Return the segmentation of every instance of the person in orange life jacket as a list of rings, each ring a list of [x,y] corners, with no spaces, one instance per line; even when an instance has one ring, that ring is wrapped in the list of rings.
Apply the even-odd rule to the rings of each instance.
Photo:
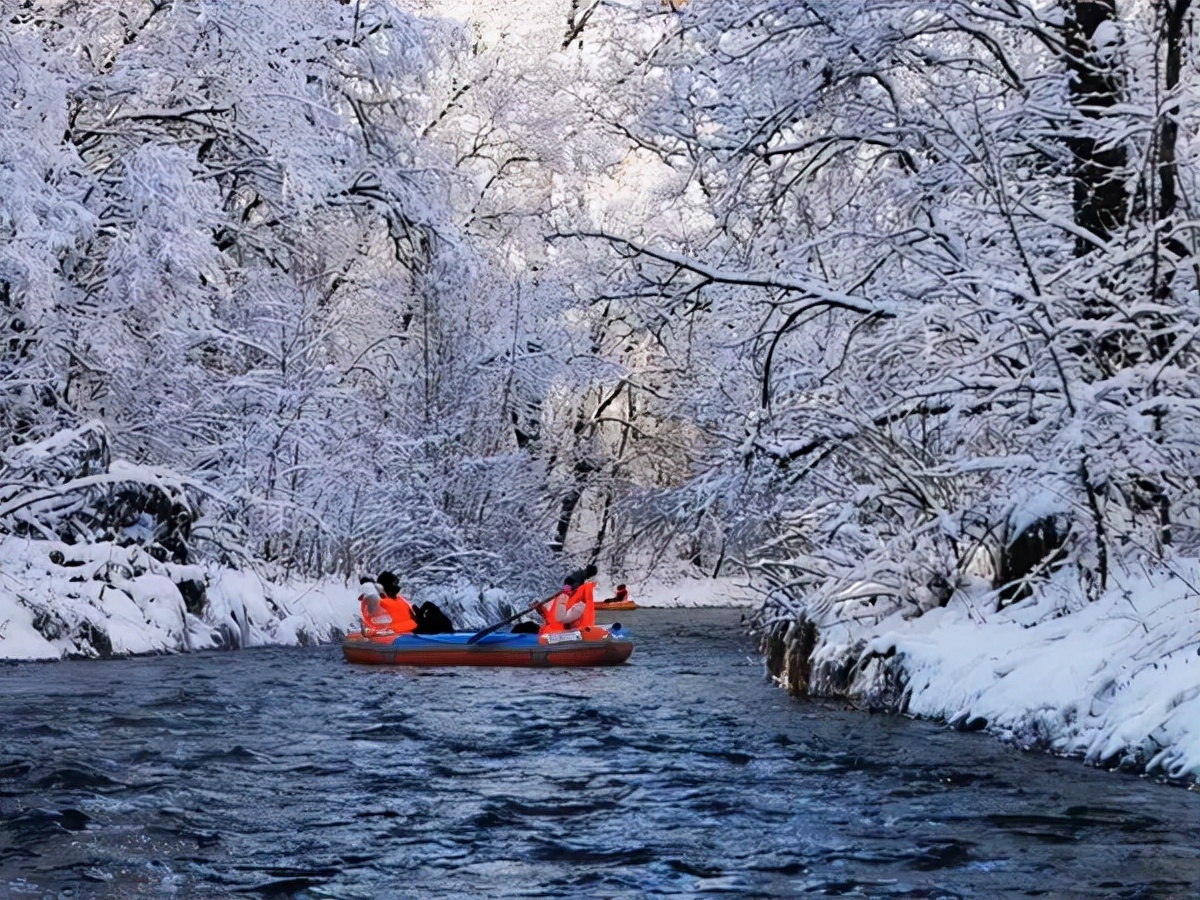
[[[363,623],[363,633],[369,636],[386,636],[404,633],[403,628],[404,623],[403,616],[395,615],[386,605],[378,585],[370,578],[364,577],[359,580],[362,586],[359,598],[360,602],[360,611]],[[400,622],[399,628],[393,627]]]
[[[403,604],[408,616],[415,624],[413,632],[419,634],[436,634],[453,632],[454,628],[452,622],[437,605],[430,601],[418,605],[411,603],[400,594],[398,578],[392,572],[382,572],[378,577],[379,583],[384,592],[382,601],[386,605],[389,599],[394,603]]]
[[[595,565],[590,565],[572,572],[565,577],[562,589],[546,602],[536,608],[543,621],[541,626],[533,622],[519,622],[511,628],[512,633],[547,633],[565,630],[564,626],[557,614],[557,607],[561,601],[566,601],[566,607],[572,607],[571,598],[582,585],[597,574]],[[567,616],[579,614],[574,612]]]
[[[619,584],[616,588],[614,596],[602,601],[607,603],[612,602],[623,602],[628,600],[628,592],[625,584]]]
[[[597,568],[590,564],[584,568],[571,573],[564,580],[563,589],[548,603],[540,608],[545,621],[539,633],[545,634],[577,629],[581,630],[595,624],[594,588],[596,582],[589,580],[597,574]]]
[[[596,586],[594,581],[586,581],[568,597],[560,594],[555,607],[555,619],[565,629],[585,630],[595,625],[594,591]]]
[[[596,575],[598,571],[594,565],[589,565],[574,571],[565,576],[563,586],[558,594],[545,603],[538,607],[538,612],[544,621],[549,621],[553,615],[555,605],[561,597],[568,597],[584,583]]]
[[[417,631],[417,621],[413,613],[411,605],[400,593],[398,580],[393,573],[385,571],[379,574],[377,581],[382,592],[379,602],[383,610],[390,617],[391,623],[390,630],[395,634],[407,634]]]

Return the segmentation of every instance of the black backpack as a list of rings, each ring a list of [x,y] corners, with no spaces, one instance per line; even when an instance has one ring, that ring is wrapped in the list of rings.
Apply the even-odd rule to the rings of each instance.
[[[418,606],[413,606],[413,612],[417,625],[415,633],[420,634],[440,634],[453,632],[454,628],[450,619],[433,602],[426,602]]]

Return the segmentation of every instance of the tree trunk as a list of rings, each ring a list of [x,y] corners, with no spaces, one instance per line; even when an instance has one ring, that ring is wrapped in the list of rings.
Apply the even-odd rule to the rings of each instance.
[[[1077,133],[1068,140],[1073,157],[1073,207],[1075,223],[1106,242],[1125,222],[1128,201],[1122,173],[1127,162],[1125,148],[1119,143],[1107,146],[1095,134],[1102,129],[1100,121],[1121,99],[1121,80],[1108,59],[1098,51],[1095,39],[1099,29],[1104,25],[1103,39],[1116,22],[1115,0],[1074,0],[1068,8],[1064,31],[1067,47],[1067,63],[1070,73],[1071,104],[1077,116],[1076,125]],[[1083,256],[1095,249],[1094,243],[1082,237],[1076,237],[1075,256]]]

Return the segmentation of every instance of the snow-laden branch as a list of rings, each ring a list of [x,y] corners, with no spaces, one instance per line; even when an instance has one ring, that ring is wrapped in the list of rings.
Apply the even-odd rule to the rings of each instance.
[[[896,315],[897,308],[894,303],[873,301],[848,293],[830,289],[817,280],[804,280],[714,267],[694,258],[672,251],[653,247],[634,240],[600,231],[559,232],[554,238],[577,238],[602,240],[621,248],[630,254],[656,260],[696,275],[708,283],[769,289],[794,294],[799,294],[812,300],[807,309],[823,307],[845,310],[867,316],[890,318]]]
[[[113,462],[109,471],[73,479],[58,485],[30,490],[0,505],[0,520],[24,508],[43,501],[57,499],[68,494],[87,490],[92,488],[134,483],[155,486],[171,496],[187,487],[205,493],[211,493],[204,485],[192,479],[182,478],[174,472],[154,467],[129,464],[119,460]]]

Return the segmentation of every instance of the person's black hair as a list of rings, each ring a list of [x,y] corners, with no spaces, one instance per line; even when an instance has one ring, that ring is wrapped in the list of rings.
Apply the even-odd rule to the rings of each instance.
[[[589,579],[597,575],[598,571],[596,565],[589,563],[584,570],[585,578]]]

